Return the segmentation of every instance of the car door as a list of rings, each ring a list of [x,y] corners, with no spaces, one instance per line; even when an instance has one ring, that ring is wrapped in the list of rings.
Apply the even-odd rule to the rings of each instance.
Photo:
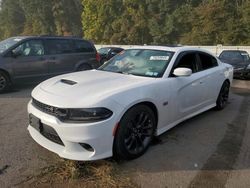
[[[12,55],[8,57],[6,61],[9,62],[13,71],[13,76],[16,81],[30,81],[32,82],[38,80],[44,79],[48,74],[48,65],[45,57],[44,56],[45,51],[44,50],[44,45],[42,40],[38,39],[33,39],[31,40],[25,41],[12,50]]]
[[[172,69],[171,74],[169,79],[171,83],[171,89],[173,94],[171,102],[172,102],[171,107],[172,105],[174,119],[173,121],[183,118],[196,112],[201,109],[205,106],[204,102],[206,94],[204,91],[205,89],[204,81],[205,77],[203,73],[200,70],[200,65],[199,65],[197,53],[192,51],[190,52],[184,52],[179,55]],[[177,77],[172,74],[176,68],[188,68],[192,70],[192,75],[187,77]]]
[[[81,66],[84,65],[89,67],[90,68],[98,68],[100,65],[97,55],[97,52],[94,46],[91,42],[84,40],[75,39],[74,41],[75,51],[74,56],[76,63],[77,61],[76,68]]]
[[[204,91],[206,94],[204,101],[206,104],[207,105],[211,105],[215,103],[219,93],[221,87],[224,80],[224,73],[219,66],[217,59],[209,54],[202,52],[198,52],[198,58],[200,62],[201,66],[201,71],[204,75],[204,79],[203,81],[204,87],[205,85]]]
[[[46,58],[48,59],[48,63],[49,73],[51,76],[58,75],[71,72],[74,71],[75,62],[74,61],[74,53],[73,44],[72,40],[68,39],[46,39],[46,43],[45,41],[46,46],[46,50],[47,54]]]

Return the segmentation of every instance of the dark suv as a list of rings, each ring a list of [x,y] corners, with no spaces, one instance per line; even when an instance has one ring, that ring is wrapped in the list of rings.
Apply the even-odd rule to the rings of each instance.
[[[225,50],[220,54],[219,58],[222,62],[230,64],[234,67],[234,77],[237,78],[241,78],[245,79],[250,78],[250,59],[249,55],[246,51],[236,50]]]
[[[11,84],[16,83],[38,82],[57,75],[77,71],[87,70],[100,67],[100,57],[92,43],[86,40],[80,38],[68,37],[35,36],[33,37],[13,37],[0,42],[0,92],[6,90]]]

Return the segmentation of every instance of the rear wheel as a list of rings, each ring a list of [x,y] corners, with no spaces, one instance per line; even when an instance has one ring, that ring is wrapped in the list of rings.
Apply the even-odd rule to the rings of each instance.
[[[227,104],[229,96],[229,92],[230,84],[228,81],[225,81],[222,86],[218,97],[217,100],[216,104],[216,108],[217,110],[221,110],[224,109]]]
[[[120,159],[126,159],[124,160],[134,159],[144,154],[150,145],[152,141],[154,134],[156,126],[156,120],[153,112],[148,106],[144,105],[139,105],[132,108],[124,114],[120,122],[120,124],[116,133],[114,143],[114,154],[115,158]]]
[[[4,92],[5,91],[9,88],[10,82],[9,78],[4,72],[0,71],[0,93]]]

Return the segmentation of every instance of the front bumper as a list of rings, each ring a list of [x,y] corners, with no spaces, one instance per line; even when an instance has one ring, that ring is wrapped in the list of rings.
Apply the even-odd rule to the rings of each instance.
[[[99,122],[91,123],[78,124],[68,123],[64,123],[60,121],[55,117],[40,111],[36,108],[29,101],[28,108],[28,113],[33,115],[39,118],[41,123],[49,127],[53,128],[59,137],[63,144],[53,141],[53,139],[49,139],[42,134],[36,129],[29,124],[28,130],[33,139],[39,144],[45,148],[59,155],[60,157],[73,160],[84,161],[96,160],[106,158],[112,156],[113,138],[112,132],[117,122],[116,121],[113,113],[113,116],[107,120]],[[90,151],[81,146],[80,143],[86,144],[92,147],[94,151]]]

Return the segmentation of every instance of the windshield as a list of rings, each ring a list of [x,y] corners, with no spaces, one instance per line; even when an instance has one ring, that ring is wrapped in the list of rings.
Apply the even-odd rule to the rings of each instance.
[[[4,52],[17,43],[23,39],[24,38],[20,38],[14,37],[16,38],[9,38],[0,42],[0,54]]]
[[[249,61],[250,59],[249,54],[245,52],[246,53],[242,53],[242,58],[243,56],[244,61]]]
[[[221,53],[220,58],[228,60],[239,60],[248,61],[250,58],[248,53],[244,51],[224,51],[226,52],[222,52],[222,55]]]
[[[100,48],[98,51],[99,54],[108,54],[108,53],[110,50],[110,48]]]
[[[98,69],[99,70],[126,74],[130,74],[139,76],[152,77],[161,77],[164,73],[174,53],[175,52],[162,51],[158,50],[138,49],[132,49],[121,52],[121,53],[110,60]]]

